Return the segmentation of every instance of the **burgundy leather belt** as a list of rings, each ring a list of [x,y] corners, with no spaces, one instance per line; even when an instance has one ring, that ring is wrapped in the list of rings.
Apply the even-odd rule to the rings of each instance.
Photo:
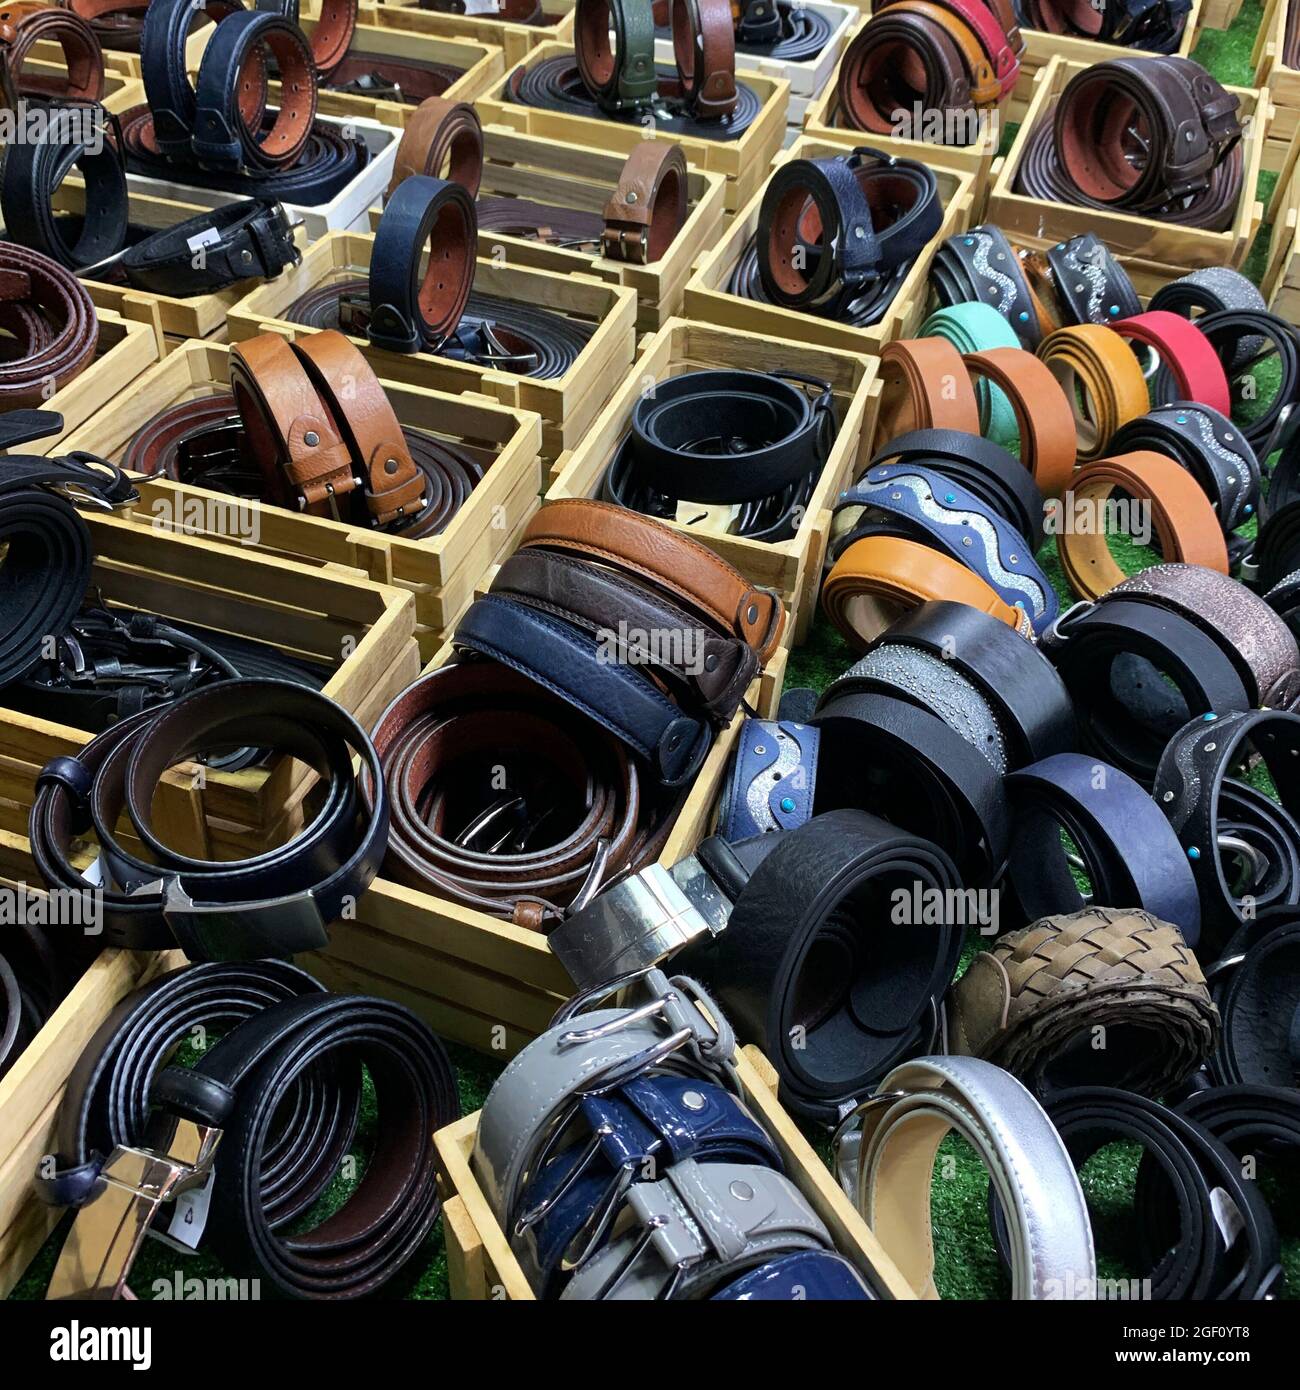
[[[98,324],[95,307],[86,288],[70,272],[47,257],[11,243],[0,243],[0,327],[13,337],[0,364],[0,407],[41,406],[60,388],[79,374],[93,358],[98,342]]]
[[[476,205],[480,232],[488,231],[540,242],[561,248],[579,250],[594,255],[605,254],[601,247],[606,226],[600,214],[535,202],[524,197],[479,197]]]
[[[604,210],[603,254],[608,257],[644,265],[661,259],[684,224],[688,209],[686,158],[680,145],[666,141],[642,141],[630,154],[620,174],[618,186]]]
[[[0,9],[0,61],[7,65],[9,78],[18,94],[95,101],[103,99],[105,88],[105,68],[100,44],[86,21],[71,10],[29,0],[19,0]],[[23,68],[34,46],[41,41],[55,42],[61,47],[67,72],[65,77],[49,77],[24,74]]]

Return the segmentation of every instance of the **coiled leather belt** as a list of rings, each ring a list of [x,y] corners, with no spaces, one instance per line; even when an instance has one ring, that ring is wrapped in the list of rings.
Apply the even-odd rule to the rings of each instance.
[[[1112,327],[1124,338],[1156,352],[1161,362],[1162,377],[1167,373],[1177,388],[1171,392],[1172,399],[1198,401],[1226,414],[1231,408],[1227,378],[1213,348],[1204,335],[1185,319],[1168,311],[1149,311],[1133,318],[1117,321]]]
[[[602,110],[613,112],[644,106],[655,94],[653,17],[649,5],[627,3],[623,0],[579,0],[575,12],[574,41],[576,61],[583,83]]]
[[[268,962],[198,965],[169,973],[120,1002],[79,1058],[60,1106],[55,1173],[37,1178],[38,1190],[52,1204],[88,1208],[91,1214],[75,1223],[47,1296],[57,1298],[126,1296],[126,1279],[150,1221],[165,1199],[212,1181],[205,1233],[225,1259],[255,1270],[284,1295],[307,1299],[354,1298],[381,1288],[417,1253],[439,1213],[433,1133],[460,1113],[454,1074],[440,1041],[402,1005],[356,995],[332,995],[292,965]],[[353,1196],[314,1230],[295,1227],[330,1185],[355,1138],[362,1105],[363,1063],[373,1083],[377,1107],[375,1151]],[[196,1032],[214,1030],[221,1037],[190,1070],[166,1065],[176,1046]],[[108,1243],[100,1203],[112,1207],[136,1239]],[[140,1180],[141,1150],[151,1173],[167,1173],[167,1182]]]
[[[0,324],[15,340],[0,367],[0,405],[7,409],[24,406],[38,407],[87,367],[98,344],[98,320],[88,291],[67,269],[37,252],[10,243],[0,244]]]
[[[1241,425],[1242,432],[1260,457],[1269,454],[1287,417],[1300,399],[1300,335],[1294,326],[1275,314],[1251,309],[1231,309],[1206,313],[1196,320],[1195,326],[1236,381],[1243,368],[1229,365],[1239,361],[1245,345],[1260,339],[1251,364],[1270,351],[1275,358],[1279,379],[1276,389],[1266,404],[1251,411],[1251,419]],[[1163,367],[1157,378],[1157,388],[1166,390]]]
[[[1267,311],[1267,306],[1258,288],[1241,273],[1226,267],[1207,267],[1194,270],[1179,279],[1163,284],[1150,299],[1150,311],[1169,311],[1194,321],[1202,314],[1230,311]],[[1236,351],[1223,364],[1228,371],[1244,367],[1266,344],[1260,335],[1242,337],[1236,345]]]
[[[965,303],[936,309],[921,325],[918,336],[943,338],[964,354],[1000,347],[1018,347],[1019,340],[1011,326],[991,305],[980,303]],[[979,408],[980,433],[989,441],[1003,447],[1014,444],[1018,436],[1016,420],[1010,404],[1001,390],[982,379],[974,384]]]
[[[686,159],[681,146],[661,141],[644,141],[634,148],[621,170],[618,185],[603,212],[603,227],[600,238],[601,254],[611,258],[644,265],[661,259],[685,223],[689,205]],[[570,213],[571,220],[585,217],[583,213]]]
[[[80,951],[65,939],[55,943],[43,928],[31,922],[11,922],[6,925],[3,949],[0,953],[0,1079],[8,1072],[72,987],[95,948]],[[30,902],[32,890],[20,888]]]
[[[1295,1087],[1300,1079],[1300,1067],[1294,1035],[1295,1021],[1300,1004],[1300,927],[1292,909],[1283,907],[1244,923],[1228,942],[1212,975],[1213,994],[1222,1018],[1222,1041],[1210,1064],[1210,1074],[1218,1084],[1281,1085]]]
[[[416,174],[441,178],[445,170],[447,179],[464,187],[472,199],[478,193],[484,156],[481,122],[472,105],[435,96],[425,99],[410,117],[399,143],[386,197],[391,197],[406,178]]]
[[[370,885],[378,869],[388,831],[388,800],[381,792],[367,809],[359,794],[351,759],[358,754],[375,782],[380,766],[372,744],[350,715],[321,693],[286,681],[243,679],[200,688],[163,707],[117,723],[85,745],[75,757],[56,758],[41,771],[28,826],[34,860],[46,885],[80,893],[91,891],[69,859],[72,840],[93,825],[104,865],[103,943],[133,949],[167,949],[179,944],[192,959],[251,959],[323,948],[328,942],[327,926]],[[302,834],[289,844],[240,860],[218,863],[181,855],[161,841],[152,823],[152,798],[164,771],[187,758],[214,749],[265,745],[304,761],[319,773],[325,792],[322,808]],[[148,863],[123,847],[115,833],[123,811],[154,861]]]
[[[1085,323],[1056,329],[1041,345],[1038,353],[1072,406],[1078,443],[1078,458],[1085,463],[1097,459],[1108,450],[1112,437],[1123,425],[1147,412],[1149,401],[1148,389],[1141,365],[1117,332],[1104,325]]]
[[[937,250],[930,270],[930,283],[942,307],[974,302],[989,304],[1011,325],[1023,346],[1033,350],[1050,327],[1049,311],[1029,283],[1022,258],[999,227],[987,223],[947,238]]]
[[[535,241],[562,248],[583,251],[591,255],[610,254],[601,248],[607,225],[601,215],[515,197],[480,197],[475,204],[480,232],[493,232]]]
[[[1300,1096],[1293,1087],[1255,1085],[1224,1085],[1196,1091],[1178,1104],[1179,1112],[1210,1133],[1240,1158],[1260,1151],[1291,1154],[1300,1151]]]
[[[510,74],[503,94],[505,101],[582,116],[599,117],[640,125],[649,113],[654,115],[656,131],[724,141],[736,140],[758,117],[762,105],[755,90],[741,80],[736,83],[736,107],[720,118],[702,118],[691,112],[679,80],[668,69],[656,69],[656,94],[648,107],[627,106],[617,111],[603,111],[584,82],[575,59],[564,55],[519,67]]]
[[[914,431],[942,430],[971,435],[979,434],[979,416],[975,392],[956,348],[945,338],[896,339],[883,347],[880,360],[882,390],[876,437],[886,441]]]
[[[147,130],[138,132],[145,151],[187,163],[192,157],[191,137],[197,115],[197,102],[187,69],[186,45],[191,26],[201,13],[215,24],[243,9],[241,0],[211,0],[197,7],[188,0],[151,0],[143,21],[140,37],[141,67],[148,107],[136,109],[153,116]],[[259,52],[252,59],[254,83],[242,98],[241,115],[253,124],[261,119],[265,94],[265,68]]]
[[[778,540],[792,535],[828,455],[835,428],[834,402],[828,383],[793,375],[701,370],[670,378],[639,399],[630,418],[630,429],[606,471],[601,489],[604,500],[665,519],[679,516],[679,501],[738,506],[734,533],[761,540]]]
[[[735,40],[730,0],[669,0],[669,17],[674,55],[683,93],[690,109],[699,119],[714,119],[727,116],[735,109],[737,98],[735,74]]]
[[[287,214],[280,204],[252,199],[208,211],[143,239],[127,249],[120,262],[128,282],[134,287],[165,295],[185,297],[214,292],[249,278],[275,278],[286,266],[300,264],[301,258]],[[190,243],[198,238],[204,255],[197,257]]]
[[[41,96],[76,102],[98,102],[103,98],[105,89],[105,68],[100,44],[86,22],[71,10],[30,0],[20,0],[6,6],[0,17],[0,60],[7,68],[8,80],[20,96]],[[39,42],[52,42],[60,45],[67,71],[65,76],[50,77],[24,73],[24,66]]]
[[[1000,390],[1011,408],[1017,427],[1021,463],[1028,469],[1044,497],[1055,497],[1067,490],[1076,462],[1077,428],[1071,404],[1046,363],[1028,352],[1009,348],[996,348],[964,355],[962,364],[976,383],[983,379]]]
[[[1158,0],[1150,5],[1143,0],[1116,0],[1098,8],[1078,0],[1020,0],[1026,26],[1053,34],[1075,36],[1147,52],[1167,54],[1175,52],[1180,44],[1190,7],[1190,0]]]
[[[832,30],[830,20],[820,12],[780,0],[751,0],[750,4],[741,7],[741,14],[735,29],[736,52],[770,57],[775,60],[796,63],[808,62],[819,56],[830,39]]]
[[[1051,271],[1058,302],[1064,311],[1067,322],[1105,324],[1116,319],[1134,317],[1142,312],[1141,302],[1127,273],[1100,240],[1093,233],[1083,233],[1046,251],[1046,259]]]
[[[343,94],[398,101],[406,105],[417,105],[428,98],[439,96],[463,75],[463,70],[451,64],[398,59],[385,53],[352,52],[331,74],[322,90]]]

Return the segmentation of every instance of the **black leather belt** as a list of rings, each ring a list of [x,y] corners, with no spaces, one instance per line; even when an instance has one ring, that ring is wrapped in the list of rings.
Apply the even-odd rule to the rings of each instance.
[[[1243,1176],[1240,1161],[1207,1130],[1155,1101],[1113,1088],[1089,1087],[1069,1090],[1047,1104],[1048,1113],[1078,1169],[1103,1146],[1127,1139],[1143,1147],[1134,1195],[1138,1247],[1143,1285],[1150,1280],[1149,1297],[1158,1301],[1198,1300],[1243,1301],[1267,1298],[1281,1276],[1277,1230],[1255,1182]],[[1230,1244],[1226,1243],[1220,1214],[1225,1201],[1236,1211],[1225,1219],[1241,1225]],[[1005,1246],[1004,1224],[998,1212],[999,1249]]]
[[[735,33],[737,51],[794,63],[810,61],[820,55],[832,35],[831,22],[823,13],[800,5],[787,4],[784,0],[750,0],[741,10]]]
[[[218,291],[248,278],[274,278],[284,269],[301,261],[287,213],[279,203],[252,199],[214,209],[159,232],[130,247],[122,258],[122,268],[131,286],[164,295],[185,297]]]
[[[584,82],[574,57],[565,55],[540,61],[527,67],[520,65],[509,76],[502,97],[509,102],[571,114],[641,125],[649,112],[654,118],[656,131],[724,141],[735,140],[756,121],[762,106],[754,89],[742,81],[736,83],[737,100],[733,111],[720,118],[699,118],[690,111],[675,73],[668,69],[656,69],[657,95],[648,107],[629,106],[616,112],[602,110]]]
[[[1047,249],[1046,256],[1059,302],[1068,313],[1068,322],[1106,324],[1141,314],[1142,304],[1127,273],[1101,241],[1093,233],[1084,233]]]
[[[46,884],[73,892],[89,891],[69,857],[72,839],[93,826],[100,845],[106,888],[103,897],[104,944],[134,949],[165,949],[180,944],[191,959],[249,959],[323,948],[328,942],[327,929],[373,880],[381,861],[388,831],[388,802],[382,792],[369,809],[363,802],[351,760],[358,754],[375,784],[379,782],[379,760],[366,734],[349,714],[321,693],[285,681],[245,679],[205,687],[110,727],[71,757],[56,758],[41,771],[29,823],[33,857]],[[293,842],[239,861],[218,862],[187,858],[162,842],[152,826],[152,799],[165,770],[196,754],[247,746],[267,746],[306,762],[322,778],[323,808]],[[139,859],[116,839],[116,825],[124,810],[154,863]]]
[[[745,1039],[756,1042],[778,1071],[780,1101],[798,1115],[834,1122],[844,1106],[866,1095],[898,1062],[931,1050],[939,1023],[939,1004],[956,970],[964,933],[945,916],[941,926],[890,927],[899,888],[911,896],[954,890],[961,882],[954,864],[939,846],[863,811],[844,809],[818,815],[797,830],[769,832],[731,845],[716,835],[700,844],[695,857],[732,905],[726,928],[688,948],[674,962],[705,982]]]
[[[1224,948],[1221,958],[1209,972],[1212,995],[1222,1018],[1220,1045],[1209,1061],[1210,1076],[1220,1085],[1280,1085],[1294,1088],[1300,1085],[1300,1046],[1296,1021],[1300,1014],[1300,922],[1293,907],[1279,907],[1242,924]]]
[[[101,1026],[77,1064],[60,1107],[56,1173],[37,1177],[38,1190],[53,1204],[83,1207],[129,1200],[141,1234],[166,1197],[208,1179],[213,1186],[203,1234],[226,1261],[256,1271],[283,1295],[305,1299],[359,1298],[386,1285],[420,1250],[440,1211],[433,1134],[460,1114],[454,1073],[439,1039],[406,1008],[381,999],[326,993],[305,973],[274,961],[244,965],[202,964],[171,973],[125,999]],[[140,1240],[105,1243],[94,1213],[75,1224],[48,1293],[50,1298],[120,1295]],[[339,1209],[310,1229],[300,1230],[302,1220],[337,1176],[357,1134],[367,1074],[377,1105],[373,1152],[355,1192]],[[175,1047],[198,1029],[221,1036],[191,1069],[167,1065]],[[140,1149],[172,1176],[166,1191],[140,1177]]]
[[[332,72],[323,89],[333,92],[416,105],[431,96],[439,96],[463,75],[463,70],[449,64],[395,58],[388,54],[353,52]]]
[[[189,0],[153,0],[145,14],[140,39],[141,68],[149,110],[152,114],[151,149],[156,153],[188,164],[192,156],[191,139],[197,114],[196,95],[187,72],[186,44],[192,24],[202,13],[215,23],[243,9],[242,0],[208,0],[207,4],[197,6]]]
[[[604,499],[656,517],[677,518],[679,500],[704,504],[731,504],[740,508],[731,529],[736,534],[759,540],[782,540],[793,534],[834,440],[835,418],[833,398],[828,383],[790,373],[775,374],[719,370],[684,373],[658,384],[653,393],[641,396],[632,412],[629,430],[605,473],[601,494]]]
[[[1042,321],[1041,306],[1032,290],[1017,253],[999,227],[991,224],[984,224],[947,238],[936,251],[930,271],[930,283],[942,307],[971,302],[989,303],[1011,324],[1023,346],[1033,351],[1050,326]]]
[[[1239,1158],[1260,1153],[1293,1155],[1300,1151],[1300,1090],[1284,1085],[1226,1085],[1197,1090],[1177,1105],[1179,1112],[1214,1136]]]
[[[77,947],[67,940],[56,943],[47,930],[30,922],[15,921],[6,924],[0,950],[0,1078],[6,1074],[70,990],[83,969],[99,951],[93,937],[87,937],[83,946]]]
[[[97,108],[101,126],[100,147],[94,152],[71,138],[71,128],[52,111],[46,139],[14,142],[6,148],[0,191],[0,211],[8,239],[48,256],[76,272],[115,255],[126,239],[128,219],[127,188],[121,148],[109,127],[111,119],[101,108]],[[86,212],[74,243],[66,240],[51,202],[55,192],[74,166],[84,179]]]

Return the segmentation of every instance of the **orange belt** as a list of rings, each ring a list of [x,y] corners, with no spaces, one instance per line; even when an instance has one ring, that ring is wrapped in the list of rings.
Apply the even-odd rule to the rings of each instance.
[[[1076,431],[1072,407],[1050,370],[1031,353],[1021,348],[1003,347],[965,355],[964,361],[969,373],[986,378],[1000,389],[1008,399],[1017,418],[1020,440],[1020,456],[1045,497],[1058,495],[1067,487],[1076,463]]]
[[[1101,457],[1118,428],[1150,410],[1149,390],[1138,359],[1121,335],[1105,325],[1088,323],[1064,327],[1048,335],[1037,351],[1065,392],[1075,414],[1080,461],[1087,462]]]

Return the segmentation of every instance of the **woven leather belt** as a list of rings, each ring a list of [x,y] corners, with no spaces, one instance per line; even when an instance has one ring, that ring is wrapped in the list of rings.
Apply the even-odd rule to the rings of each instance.
[[[204,51],[195,88],[196,113],[192,137],[193,156],[199,164],[218,171],[264,173],[291,168],[305,149],[316,115],[317,82],[310,45],[297,23],[266,11],[238,11],[219,22]],[[250,74],[250,56],[265,49],[274,58],[281,81],[281,104],[269,123],[261,117],[266,104]],[[250,101],[259,108],[250,119]],[[265,84],[265,65],[260,76]]]
[[[1008,604],[985,580],[957,560],[920,543],[883,536],[869,536],[851,543],[837,559],[822,584],[821,601],[823,610],[853,650],[862,651],[901,614],[929,600],[950,600],[971,606],[1028,636],[1030,629],[1027,613]]]
[[[464,102],[455,102],[434,95],[424,100],[409,118],[396,152],[392,176],[385,197],[390,198],[405,179],[413,175],[441,178],[445,169],[448,181],[462,185],[473,199],[479,190],[484,156],[481,122],[473,106]]]
[[[1256,1182],[1244,1175],[1240,1161],[1205,1129],[1159,1103],[1117,1088],[1088,1086],[1070,1089],[1048,1103],[1047,1113],[1078,1169],[1096,1152],[1118,1141],[1136,1142],[1145,1150],[1138,1167],[1134,1196],[1141,1278],[1133,1282],[1145,1298],[1161,1301],[1201,1300],[1244,1301],[1270,1297],[1281,1277],[1277,1230]],[[1234,1233],[1226,1237],[1225,1220]]]
[[[1207,267],[1194,270],[1179,279],[1163,284],[1150,299],[1150,311],[1170,311],[1195,322],[1200,315],[1230,311],[1266,312],[1267,306],[1258,288],[1244,275],[1227,267]],[[1235,345],[1235,351],[1223,364],[1228,371],[1245,367],[1266,345],[1261,335],[1243,336]]]
[[[167,949],[179,944],[191,959],[251,959],[320,949],[328,943],[327,927],[367,888],[378,870],[388,829],[388,801],[382,794],[368,811],[358,790],[351,759],[358,754],[372,779],[378,780],[379,762],[369,739],[349,714],[319,692],[286,681],[243,679],[197,689],[163,707],[117,723],[82,747],[77,756],[56,758],[41,771],[28,826],[34,860],[47,886],[83,893],[91,890],[69,859],[72,840],[92,826],[100,846],[105,886],[103,894],[103,944],[139,950]],[[152,824],[152,797],[165,770],[198,753],[240,746],[266,746],[301,759],[318,772],[326,791],[321,811],[296,840],[240,861],[216,862],[182,856],[161,841]],[[154,862],[140,859],[117,839],[116,826],[123,811]]]
[[[1097,459],[1109,449],[1111,439],[1122,426],[1146,413],[1149,405],[1149,393],[1140,363],[1117,332],[1104,325],[1086,323],[1056,329],[1040,346],[1039,355],[1073,407],[1079,459],[1084,463]]]
[[[238,0],[214,0],[197,7],[188,0],[151,0],[143,21],[140,38],[141,69],[148,106],[142,110],[152,114],[152,123],[144,138],[149,151],[187,163],[192,157],[191,139],[197,116],[196,94],[188,76],[186,47],[191,27],[203,15],[215,24],[243,9]],[[251,71],[253,85],[243,97],[242,116],[253,124],[261,120],[266,93],[264,64],[261,54],[254,49]]]
[[[635,147],[622,168],[616,190],[604,209],[600,243],[603,256],[638,264],[649,264],[662,258],[684,225],[689,207],[686,158],[680,145],[659,141],[644,141]]]
[[[1142,313],[1141,302],[1127,273],[1100,240],[1093,233],[1084,233],[1047,249],[1046,258],[1051,269],[1058,302],[1066,314],[1066,322],[1104,324],[1120,318],[1129,318]]]
[[[1145,601],[1140,593],[1128,595],[1112,591],[1095,604],[1078,606],[1064,615],[1043,641],[1073,698],[1083,747],[1149,785],[1167,742],[1189,719],[1251,708],[1252,695],[1235,659],[1224,648],[1224,640],[1168,606]]]
[[[579,0],[575,13],[574,36],[575,58],[584,84],[602,109],[616,112],[646,105],[656,93],[653,20],[649,5],[629,3],[625,0]]]
[[[229,204],[202,214],[147,237],[128,248],[120,260],[122,269],[131,287],[173,297],[186,297],[215,292],[251,278],[271,279],[302,260],[288,216],[281,204],[260,200]]]
[[[1002,392],[1016,420],[1021,463],[1027,468],[1044,497],[1054,497],[1066,491],[1073,475],[1077,456],[1077,428],[1071,403],[1056,381],[1047,364],[1031,354],[1011,348],[996,348],[963,356],[964,369],[977,381],[985,380]]]
[[[1050,325],[1050,313],[1027,279],[1025,262],[998,226],[984,224],[947,238],[937,250],[930,271],[930,283],[942,307],[971,302],[990,304],[1013,327],[1022,345],[1033,351]]]
[[[7,69],[7,79],[19,96],[37,96],[77,102],[102,100],[105,92],[105,69],[101,46],[86,21],[68,9],[29,0],[19,0],[6,6],[0,18],[0,64]],[[65,76],[48,77],[23,71],[35,45],[42,41],[59,44],[67,71]]]
[[[0,209],[7,238],[78,272],[115,256],[126,238],[128,226],[127,185],[121,150],[113,137],[110,117],[100,108],[79,108],[82,118],[95,111],[101,124],[99,149],[92,153],[80,137],[75,139],[68,125],[61,126],[55,113],[44,140],[16,141],[6,149],[0,186]],[[75,242],[68,239],[51,203],[59,186],[73,166],[79,171],[85,186],[86,215],[80,221]]]
[[[54,1174],[37,1177],[38,1190],[50,1203],[84,1209],[74,1224],[47,1294],[48,1299],[130,1297],[126,1278],[152,1221],[161,1227],[164,1202],[211,1183],[204,1235],[227,1262],[256,1272],[283,1295],[304,1299],[352,1299],[381,1289],[415,1256],[440,1213],[432,1133],[459,1116],[455,1076],[441,1043],[421,1021],[400,1005],[364,996],[327,994],[305,973],[274,961],[242,965],[199,965],[172,972],[124,999],[101,1025],[73,1070],[59,1113]],[[355,1139],[362,1105],[363,1063],[373,1083],[376,1106],[374,1153],[354,1193],[324,1221],[302,1232],[301,1220],[329,1187]],[[177,1044],[212,1029],[221,1037],[190,1070],[166,1065]]]
[[[642,513],[687,522],[693,509],[708,517],[708,507],[717,504],[737,508],[731,531],[751,539],[776,541],[793,535],[830,451],[836,431],[834,401],[828,383],[791,374],[717,370],[690,372],[668,379],[636,401],[625,437],[603,477],[602,498]]]
[[[1193,477],[1177,463],[1162,454],[1141,452],[1100,459],[1080,470],[1070,486],[1073,503],[1104,503],[1117,488],[1129,497],[1148,503],[1161,554],[1167,561],[1201,565],[1228,574],[1227,546],[1212,505]],[[1056,537],[1060,563],[1071,589],[1082,598],[1097,598],[1120,584],[1126,576],[1111,554],[1104,528],[1090,530],[1067,528]]]
[[[941,430],[979,435],[979,415],[975,392],[958,351],[946,338],[898,339],[883,346],[880,359],[881,398],[876,435],[884,441],[915,431]]]
[[[15,340],[0,367],[0,406],[9,409],[25,406],[39,407],[90,364],[98,344],[98,320],[88,291],[67,269],[39,253],[11,243],[0,244],[0,324]]]
[[[1260,467],[1252,448],[1230,419],[1209,407],[1192,402],[1179,402],[1156,409],[1120,428],[1110,443],[1116,453],[1152,450],[1174,459],[1194,477],[1212,503],[1228,544],[1230,559],[1236,560],[1249,543],[1231,534],[1259,513],[1262,522],[1268,514],[1260,509]],[[1269,489],[1270,502],[1279,496],[1276,468]]]
[[[1195,877],[1175,834],[1147,792],[1127,775],[1088,756],[1066,751],[1009,774],[1006,785],[1013,807],[1013,829],[1008,881],[1024,919],[1030,922],[1081,909],[1086,905],[1073,876],[1059,833],[1065,829],[1073,841],[1092,892],[1086,904],[1117,909],[1134,906],[1178,928],[1188,946],[1198,945],[1201,915]]]
[[[730,0],[669,0],[669,15],[674,55],[684,98],[696,116],[703,120],[725,117],[735,109],[737,100],[735,42]]]
[[[1199,889],[1206,931],[1204,958],[1216,958],[1236,931],[1266,910],[1295,910],[1300,902],[1300,787],[1292,767],[1300,749],[1300,718],[1276,709],[1232,714],[1187,726],[1171,740],[1157,769],[1153,795],[1176,832]],[[1276,800],[1242,780],[1249,753],[1266,769],[1276,793]]]
[[[951,1130],[960,1134],[972,1147],[990,1177],[990,1196],[1003,1214],[1014,1299],[1088,1300],[1095,1297],[1096,1275],[1091,1223],[1071,1158],[1039,1103],[1011,1074],[970,1057],[921,1056],[894,1069],[843,1123],[834,1140],[836,1175],[891,1258],[919,1298],[938,1299],[931,1217],[932,1183],[939,1147]]]
[[[954,1052],[981,1057],[1007,1069],[1040,1098],[1076,1085],[1114,1084],[1141,1095],[1162,1096],[1186,1079],[1212,1051],[1218,1038],[1218,1017],[1198,963],[1177,928],[1141,910],[1096,907],[1064,916],[1049,917],[999,939],[990,950],[977,955],[950,995],[948,1043]],[[1105,1028],[1106,1047],[1093,1047],[1095,1029]]]

